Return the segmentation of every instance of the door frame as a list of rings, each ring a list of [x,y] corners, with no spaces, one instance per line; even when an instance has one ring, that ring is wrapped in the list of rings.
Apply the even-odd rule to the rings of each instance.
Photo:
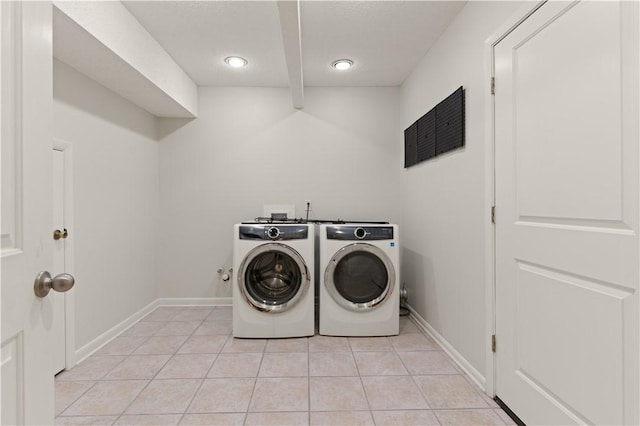
[[[74,213],[73,208],[74,204],[73,189],[73,153],[72,144],[66,141],[53,137],[52,150],[61,151],[64,157],[65,164],[63,181],[64,191],[64,197],[63,204],[65,216],[65,226],[72,231],[72,237],[65,241],[65,272],[75,276],[74,239],[75,241]],[[70,369],[76,365],[77,359],[75,347],[75,290],[73,289],[64,293],[65,303],[65,369]]]
[[[485,40],[484,49],[485,107],[485,135],[484,139],[485,149],[485,249],[485,358],[485,393],[492,397],[496,397],[496,357],[493,351],[492,338],[496,331],[496,291],[495,268],[496,247],[495,242],[495,225],[492,220],[492,211],[495,204],[495,120],[494,97],[492,93],[492,80],[494,76],[494,47],[544,4],[548,0],[542,0],[537,2],[527,3],[514,13]],[[495,215],[499,215],[498,209]]]

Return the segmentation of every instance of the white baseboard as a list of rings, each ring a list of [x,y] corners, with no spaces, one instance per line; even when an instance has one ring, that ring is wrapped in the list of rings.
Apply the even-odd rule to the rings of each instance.
[[[414,322],[419,327],[437,343],[442,349],[446,353],[450,356],[453,360],[474,382],[481,390],[486,392],[486,378],[475,368],[441,335],[423,318],[410,306],[405,306],[410,312],[410,317]]]
[[[93,340],[76,351],[76,364],[81,362],[108,343],[123,332],[156,308],[158,305],[158,301],[156,300],[139,310],[118,324],[97,337]]]
[[[97,337],[87,344],[76,350],[76,365],[90,356],[136,323],[159,306],[232,306],[232,297],[222,297],[220,298],[161,298],[157,299],[133,314],[118,324]]]
[[[212,298],[161,298],[157,299],[158,306],[232,306],[232,297],[214,297]]]

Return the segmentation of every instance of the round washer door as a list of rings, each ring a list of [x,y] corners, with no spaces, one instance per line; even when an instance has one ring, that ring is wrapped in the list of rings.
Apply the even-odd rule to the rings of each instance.
[[[308,290],[310,286],[310,279],[307,267],[301,255],[291,247],[280,243],[267,243],[254,248],[246,255],[241,264],[238,272],[237,281],[240,293],[247,302],[258,310],[273,313],[283,312],[295,306]]]
[[[326,289],[336,303],[350,310],[360,311],[374,308],[386,300],[391,294],[395,285],[395,269],[389,257],[379,248],[367,243],[354,243],[340,249],[330,260],[325,271],[324,279]]]

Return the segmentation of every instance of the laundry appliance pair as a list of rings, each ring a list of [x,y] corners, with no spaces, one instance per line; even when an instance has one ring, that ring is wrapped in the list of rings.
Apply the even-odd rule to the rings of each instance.
[[[244,338],[280,338],[310,336],[315,335],[315,286],[318,284],[319,334],[339,336],[381,336],[399,334],[399,265],[398,226],[385,223],[309,223],[303,220],[265,221],[259,220],[234,225],[233,280],[233,336]],[[317,266],[319,282],[314,279]]]

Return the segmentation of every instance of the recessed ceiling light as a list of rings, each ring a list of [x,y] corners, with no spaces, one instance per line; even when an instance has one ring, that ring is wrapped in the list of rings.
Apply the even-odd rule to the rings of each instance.
[[[333,67],[337,69],[338,70],[343,71],[348,69],[352,67],[353,63],[353,61],[348,59],[340,59],[335,61],[330,65]]]
[[[245,59],[241,57],[234,56],[230,56],[224,59],[224,61],[230,66],[236,68],[241,68],[247,65],[248,61]]]

